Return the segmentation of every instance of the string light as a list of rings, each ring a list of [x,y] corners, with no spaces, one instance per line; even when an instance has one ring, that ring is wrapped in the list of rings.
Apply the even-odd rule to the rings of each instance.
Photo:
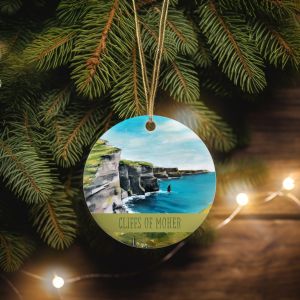
[[[122,278],[135,276],[139,274],[139,272],[131,272],[133,273],[121,274],[107,274],[103,273],[87,274],[80,276],[72,278],[66,279],[66,281],[62,277],[55,275],[52,280],[52,284],[54,288],[59,289],[63,288],[66,282],[67,283],[69,284],[86,279],[99,278]],[[292,177],[288,177],[283,180],[282,184],[282,188],[278,191],[270,193],[263,199],[264,203],[272,200],[279,196],[285,196],[291,200],[295,203],[300,207],[300,200],[293,193],[289,192],[295,188],[295,181]],[[249,201],[249,197],[246,193],[242,192],[236,195],[236,202],[238,206],[236,207],[229,217],[222,221],[216,228],[219,229],[223,227],[232,221],[234,217],[236,217],[244,207],[248,205]],[[169,260],[184,246],[186,242],[182,241],[165,256],[156,264],[149,267],[152,269]],[[22,273],[33,278],[44,281],[46,279],[40,276],[23,270]],[[8,283],[14,291],[19,297],[21,300],[21,295],[15,286],[14,286],[3,277],[4,280],[8,282]]]
[[[229,217],[228,217],[219,224],[216,228],[219,229],[223,227],[233,220],[236,216],[240,213],[241,209],[249,203],[249,198],[247,194],[245,193],[238,193],[236,197],[236,201],[238,205],[235,209],[230,215]]]
[[[294,189],[295,187],[295,182],[293,178],[289,177],[288,177],[284,179],[282,183],[282,188],[285,190],[290,191]]]
[[[57,289],[59,289],[63,287],[65,283],[64,279],[62,277],[55,275],[52,280],[52,284],[54,288],[55,287]]]
[[[236,201],[239,206],[246,206],[248,204],[249,200],[249,198],[247,194],[245,193],[239,193],[236,197]]]
[[[289,192],[295,188],[295,180],[291,177],[287,177],[283,180],[282,184],[282,188],[278,191],[270,193],[263,199],[263,202],[269,202],[273,200],[277,197],[280,196],[284,196],[291,200],[295,203],[300,207],[300,200],[296,196]],[[247,205],[249,202],[249,198],[247,194],[242,192],[243,193],[239,193],[236,197],[236,201],[238,205],[238,207],[231,213],[229,217],[228,217],[215,227],[219,229],[223,227],[229,223],[239,214],[243,207]],[[288,191],[286,193],[282,192],[284,191]]]

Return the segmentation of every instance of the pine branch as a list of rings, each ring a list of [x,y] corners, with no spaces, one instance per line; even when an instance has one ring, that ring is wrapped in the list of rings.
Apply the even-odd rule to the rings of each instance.
[[[262,69],[263,63],[254,45],[254,42],[250,39],[251,35],[248,27],[243,19],[235,15],[222,16],[217,6],[213,0],[209,0],[206,4],[201,6],[198,11],[200,19],[200,27],[204,34],[205,34],[211,49],[213,56],[221,66],[223,71],[235,84],[240,86],[245,92],[253,93],[261,91],[266,85],[265,75]]]
[[[56,188],[52,195],[48,199],[45,204],[37,204],[32,206],[30,210],[33,224],[43,240],[51,247],[57,249],[63,249],[70,246],[74,240],[76,236],[77,228],[76,216],[74,211],[72,207],[72,202],[67,196],[63,187],[56,183]]]
[[[43,129],[39,121],[39,103],[40,95],[37,94],[37,99],[29,97],[24,97],[20,99],[15,105],[11,104],[9,108],[6,112],[5,118],[7,122],[7,126],[12,133],[20,138],[20,141],[25,141],[35,148],[36,152],[40,154],[40,148],[41,144],[45,141],[43,133]]]
[[[231,150],[236,144],[236,138],[233,133],[229,126],[217,115],[212,111],[207,108],[203,103],[199,102],[193,104],[180,104],[176,110],[176,116],[177,120],[184,124],[196,132],[208,146],[217,151],[225,152]]]
[[[284,27],[280,30],[278,27],[265,22],[258,22],[254,25],[253,30],[256,42],[258,46],[259,51],[261,52],[265,59],[275,66],[283,69],[286,65],[290,64],[297,69],[299,65],[300,61],[300,28],[298,24],[296,26],[295,22],[289,21],[291,22],[286,22]]]
[[[38,156],[35,149],[26,139],[22,138],[22,133],[14,131],[14,135],[8,138],[3,135],[0,140],[0,158],[1,162],[0,167],[0,173],[5,180],[6,185],[10,188],[10,190],[25,201],[29,203],[44,202],[52,192],[53,186],[53,182],[47,162]]]
[[[158,43],[158,28],[159,16],[153,13],[150,9],[145,16],[140,16],[140,22],[142,25],[141,29],[142,39],[142,43],[145,49],[145,53],[149,55],[153,59],[154,58]],[[170,33],[170,31],[167,27],[166,30],[163,48],[163,52],[162,61],[165,62],[169,62],[175,59],[177,54],[177,50],[173,40],[174,34]]]
[[[24,54],[26,58],[29,63],[37,63],[37,70],[45,70],[54,69],[61,66],[68,64],[71,60],[73,56],[73,49],[76,36],[76,31],[72,28],[52,27],[47,30],[38,36],[25,50]]]
[[[16,271],[20,268],[24,261],[34,250],[34,246],[33,242],[29,239],[16,234],[4,231],[0,231],[0,267],[3,271],[7,272],[11,272]]]
[[[28,143],[35,151],[36,155],[43,161],[48,165],[46,161],[46,157],[50,158],[46,148],[47,142],[47,138],[45,135],[45,129],[41,126],[39,118],[39,104],[36,98],[29,98],[25,97],[27,98],[22,98],[20,102],[16,103],[16,105],[11,104],[5,113],[6,125],[7,129],[13,134],[15,139],[21,143]],[[39,98],[39,94],[35,96]],[[49,174],[51,173],[49,169]]]
[[[45,139],[42,128],[39,123],[37,119],[38,114],[37,114],[36,110],[25,108],[23,111],[17,112],[13,115],[14,119],[10,124],[12,131],[16,133],[16,135],[20,136],[20,140],[24,140],[26,142],[35,149],[38,156],[41,157],[41,147],[43,142],[44,144]]]
[[[9,53],[1,63],[0,61],[0,76],[2,83],[1,91],[0,96],[0,102],[8,104],[5,108],[8,110],[14,109],[16,105],[20,107],[23,105],[24,99],[35,99],[39,97],[39,93],[41,90],[41,81],[45,79],[46,76],[42,77],[40,73],[36,72],[36,70],[29,69],[24,66],[24,61],[22,56],[18,53]]]
[[[99,97],[108,91],[111,87],[113,81],[115,81],[119,72],[119,68],[128,55],[129,51],[124,42],[128,38],[127,33],[131,32],[133,38],[134,34],[128,23],[124,28],[125,18],[129,23],[132,22],[126,15],[121,15],[120,9],[120,5],[126,6],[119,0],[113,0],[100,6],[97,2],[91,5],[91,9],[85,16],[82,22],[82,28],[79,34],[74,51],[75,56],[72,62],[73,71],[72,72],[72,78],[76,84],[78,93],[93,99]]]
[[[61,2],[60,0],[57,10],[57,15],[59,19],[59,20],[63,22],[63,24],[71,25],[80,24],[80,23],[89,10],[89,0],[62,0]]]
[[[204,68],[205,68],[209,67],[212,63],[211,53],[210,52],[204,37],[203,36],[199,34],[198,37],[198,48],[196,53],[192,57],[197,67],[198,66]]]
[[[40,117],[41,115],[41,120],[47,123],[59,114],[62,114],[65,110],[70,100],[71,94],[71,90],[69,85],[61,89],[57,89],[53,90],[48,93],[47,94],[41,106]]]
[[[225,10],[230,10],[239,11],[249,15],[253,17],[258,17],[264,14],[267,18],[271,17],[275,20],[282,19],[282,20],[298,13],[300,9],[299,2],[298,0],[283,0],[285,1],[277,0],[240,0],[236,1],[226,0],[220,0],[220,6]]]
[[[75,165],[82,157],[84,147],[90,145],[96,132],[102,127],[105,121],[104,112],[101,107],[88,107],[73,104],[73,107],[66,111],[64,115],[59,116],[57,120],[53,120],[50,135],[51,133],[53,139],[52,148],[56,162],[63,167],[69,167]]]
[[[176,48],[177,52],[184,54],[191,55],[191,56],[195,54],[198,48],[197,37],[194,30],[193,25],[185,16],[183,12],[175,8],[170,7],[168,12],[168,16],[166,32],[166,36],[169,40],[173,42],[173,44]],[[156,14],[156,21],[159,25],[159,18],[161,13],[161,9],[156,6],[150,12]]]
[[[136,44],[134,44],[132,50],[132,56],[122,68],[120,71],[120,76],[117,81],[113,89],[112,94],[113,109],[118,113],[121,118],[127,118],[139,115],[145,114],[146,102],[145,95],[142,83],[141,72],[141,66],[140,66]]]
[[[180,102],[184,102],[189,103],[198,101],[200,97],[199,84],[198,75],[194,68],[194,65],[189,61],[183,58],[178,57],[176,61],[171,62],[169,66],[164,69],[161,76],[161,85],[164,90],[169,92],[172,97],[176,100]]]

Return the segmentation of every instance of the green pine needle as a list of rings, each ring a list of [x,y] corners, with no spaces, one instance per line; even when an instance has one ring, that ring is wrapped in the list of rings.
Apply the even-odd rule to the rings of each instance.
[[[64,88],[60,89],[56,89],[49,92],[47,94],[41,106],[40,116],[42,121],[46,122],[47,123],[50,121],[59,114],[62,114],[65,110],[70,100],[71,94],[71,90],[69,86],[65,86]]]
[[[194,67],[193,63],[186,59],[178,57],[177,60],[172,61],[169,66],[164,69],[161,76],[161,85],[164,90],[169,92],[172,97],[177,101],[182,102],[189,103],[198,101],[200,97],[199,82],[198,75]]]
[[[117,112],[120,117],[125,118],[129,118],[134,116],[146,114],[146,103],[145,94],[142,82],[141,68],[136,44],[133,45],[131,56],[123,65],[116,83],[112,91],[112,96],[113,108],[115,112]]]
[[[29,203],[45,202],[52,192],[53,188],[53,182],[47,161],[39,157],[35,149],[26,139],[22,139],[21,133],[15,132],[14,136],[7,138],[3,136],[0,140],[0,174],[5,179],[5,183],[10,189],[12,191],[23,200]]]
[[[248,14],[252,17],[256,17],[261,15],[265,15],[265,17],[271,17],[275,19],[281,18],[284,19],[291,16],[296,14],[300,10],[299,1],[297,0],[286,0],[282,1],[264,0],[238,0],[234,1],[230,0],[220,0],[220,6],[225,10],[233,10],[241,12],[244,14]]]
[[[193,56],[196,53],[198,46],[197,36],[193,27],[192,22],[187,19],[183,12],[175,8],[170,7],[168,13],[167,25],[166,30],[166,38],[169,42],[171,44],[176,48],[176,51],[181,53]],[[159,24],[159,19],[161,12],[161,8],[156,6],[151,10],[149,12],[153,18],[154,24]]]
[[[153,62],[153,58],[154,59],[158,43],[158,33],[159,15],[154,14],[152,10],[148,10],[147,14],[140,16],[142,42],[144,48],[144,52],[150,57]],[[164,43],[163,48],[162,62],[169,62],[176,58],[178,50],[175,46],[182,45],[182,41],[176,37],[176,44],[175,44],[173,39],[174,37],[174,32],[170,31],[169,27],[166,28]]]
[[[57,119],[53,120],[49,133],[52,137],[53,142],[51,143],[52,150],[57,164],[65,168],[73,166],[82,158],[84,147],[90,145],[96,132],[100,130],[105,122],[104,111],[99,107],[87,107],[80,105],[74,105],[66,111],[64,115],[60,115]]]
[[[72,206],[72,202],[67,196],[63,187],[56,183],[56,188],[52,195],[48,199],[45,203],[32,205],[30,210],[31,212],[31,216],[34,226],[41,237],[47,244],[53,248],[58,249],[63,249],[70,246],[73,242],[76,236],[77,226],[76,216]]]
[[[89,10],[88,0],[62,0],[61,2],[60,0],[57,10],[57,16],[62,23],[63,21],[63,24],[71,25],[80,24],[80,23],[86,14]]]
[[[16,135],[20,137],[20,141],[23,140],[30,144],[35,150],[38,156],[41,156],[43,143],[45,143],[45,137],[41,127],[38,121],[38,114],[35,110],[25,109],[19,114],[15,114],[10,117],[15,117],[15,121],[12,125],[13,131]]]
[[[56,27],[52,27],[42,33],[29,45],[25,51],[24,55],[29,63],[37,63],[37,70],[47,70],[54,69],[61,66],[65,65],[70,62],[73,56],[73,49],[76,35],[76,31],[72,28]]]
[[[107,92],[111,87],[113,81],[115,81],[119,72],[119,68],[128,55],[129,49],[125,42],[128,39],[127,32],[132,33],[131,38],[135,35],[130,26],[124,27],[124,21],[131,22],[127,15],[120,15],[120,6],[123,1],[115,0],[100,4],[96,1],[90,4],[91,8],[84,17],[74,49],[73,48],[74,57],[72,61],[72,78],[75,82],[77,88],[77,92],[91,99],[98,98]]]
[[[205,37],[199,34],[198,43],[198,47],[197,51],[193,57],[193,59],[197,67],[198,66],[204,68],[211,66],[212,62],[212,57],[206,42]]]
[[[292,65],[296,70],[299,66],[300,62],[300,29],[299,24],[291,20],[286,22],[284,28],[280,29],[273,25],[265,22],[258,22],[254,25],[253,30],[255,38],[258,48],[266,60],[267,60],[276,67],[284,69],[288,64]]]
[[[4,231],[0,231],[0,269],[6,272],[12,272],[16,271],[21,267],[25,260],[33,251],[35,247],[31,240],[27,238],[14,233]]]
[[[209,45],[213,56],[221,67],[223,72],[237,85],[239,85],[245,92],[254,93],[261,91],[266,85],[266,81],[263,69],[263,61],[255,47],[255,42],[251,39],[252,33],[243,19],[237,15],[229,15],[223,16],[214,1],[210,0],[199,8],[198,12],[200,20],[200,28],[206,36]]]

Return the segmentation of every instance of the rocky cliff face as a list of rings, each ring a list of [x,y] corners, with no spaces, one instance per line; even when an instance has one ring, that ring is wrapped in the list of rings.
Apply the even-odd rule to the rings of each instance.
[[[147,192],[159,191],[158,179],[153,175],[153,167],[149,164],[141,162],[124,161],[120,161],[121,150],[115,148],[112,153],[108,153],[98,158],[90,167],[96,168],[96,172],[89,182],[84,188],[84,192],[87,204],[91,212],[103,212],[107,213],[118,212],[124,212],[122,199],[126,198],[133,195],[143,195]],[[105,143],[102,147],[109,147]]]
[[[154,176],[158,178],[169,178],[180,177],[181,175],[180,170],[179,172],[178,168],[169,168],[155,167],[154,169],[153,167]]]
[[[153,168],[151,165],[147,165],[140,162],[129,162],[121,161],[119,168],[120,174],[120,184],[121,188],[128,192],[128,196],[135,195],[143,195],[147,192],[159,191],[159,187],[157,179],[153,173]]]
[[[165,179],[169,178],[180,177],[184,175],[203,174],[210,172],[207,170],[178,170],[178,168],[169,168],[155,167],[154,169],[153,167],[154,176],[158,178]]]
[[[120,212],[125,212],[122,200],[128,196],[139,195],[143,195],[148,192],[154,192],[159,190],[158,179],[165,179],[194,174],[205,173],[209,171],[203,170],[178,170],[178,168],[167,168],[153,167],[150,163],[144,162],[120,160],[121,150],[117,148],[107,145],[105,141],[99,141],[94,151],[88,161],[85,171],[86,178],[84,188],[84,192],[87,204],[91,212],[103,212],[107,213]]]
[[[94,178],[89,186],[84,188],[85,195],[89,208],[93,213],[94,211],[101,212],[113,212],[113,203],[118,206],[122,205],[121,197],[122,193],[120,186],[119,171],[119,167],[120,155],[121,151],[120,150],[113,153],[102,156]]]
[[[180,174],[183,176],[184,175],[188,175],[201,174],[205,174],[210,172],[207,170],[180,170]]]

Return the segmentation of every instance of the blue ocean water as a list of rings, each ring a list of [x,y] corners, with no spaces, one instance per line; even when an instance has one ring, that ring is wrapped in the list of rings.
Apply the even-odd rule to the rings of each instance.
[[[186,175],[179,178],[167,179],[159,180],[160,191],[148,194],[144,196],[136,196],[125,198],[125,206],[130,212],[137,213],[197,213],[208,207],[208,205],[212,204],[215,194],[216,179],[215,172],[209,172],[211,173],[202,174]],[[171,185],[171,192],[166,191],[169,185]]]

